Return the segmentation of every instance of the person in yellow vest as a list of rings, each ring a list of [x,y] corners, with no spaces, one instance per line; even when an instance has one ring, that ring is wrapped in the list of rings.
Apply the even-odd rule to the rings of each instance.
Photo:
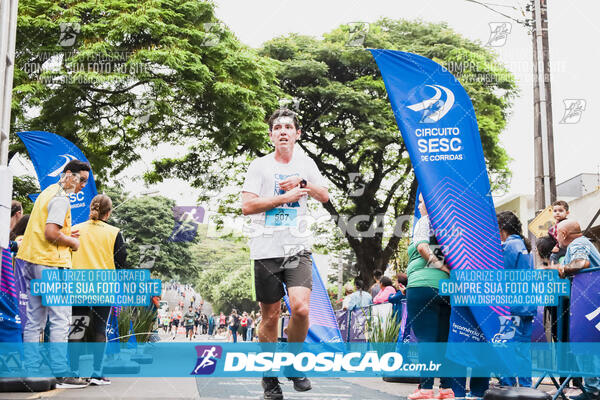
[[[89,220],[73,227],[79,231],[80,246],[78,252],[73,252],[72,261],[73,269],[124,269],[127,257],[125,243],[119,229],[106,223],[112,213],[112,202],[109,196],[101,194],[94,197],[91,202]],[[72,306],[72,323],[69,335],[69,342],[81,342],[86,340],[85,333],[89,330],[91,334],[86,337],[92,342],[106,343],[106,328],[111,306]],[[94,345],[93,349],[94,357],[93,363],[94,371],[89,381],[91,385],[107,385],[111,383],[109,379],[102,376],[102,362],[104,351],[104,346]],[[71,359],[71,367],[77,370],[79,362],[79,353]]]
[[[30,280],[42,278],[42,271],[71,268],[71,251],[77,251],[79,247],[78,232],[71,229],[71,209],[69,195],[80,192],[86,184],[89,177],[90,165],[79,160],[73,160],[65,165],[59,182],[46,188],[36,199],[24,236],[16,257],[24,261],[23,272],[28,290],[27,321],[25,325],[23,337],[24,342],[38,342],[48,320],[50,329],[49,342],[67,342],[71,316],[71,306],[43,306],[41,296],[32,296],[30,290]],[[87,386],[87,382],[79,378],[73,378],[68,364],[66,346],[54,348],[50,353],[50,365],[57,379],[57,388],[79,388]],[[25,346],[25,367],[34,374],[39,370],[41,363],[41,354],[32,346]]]

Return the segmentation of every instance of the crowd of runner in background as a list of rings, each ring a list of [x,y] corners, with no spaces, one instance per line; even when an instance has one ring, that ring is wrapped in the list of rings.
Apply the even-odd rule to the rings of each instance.
[[[218,313],[203,312],[204,302],[191,286],[173,282],[167,282],[164,286],[164,290],[173,291],[177,295],[175,308],[171,309],[166,305],[160,309],[157,316],[159,329],[165,334],[171,335],[171,340],[175,340],[178,336],[182,336],[191,341],[202,335],[226,340],[232,342],[257,340],[257,328],[261,319],[260,312],[253,311],[249,312],[244,311],[239,313],[235,308],[228,316],[222,312]]]

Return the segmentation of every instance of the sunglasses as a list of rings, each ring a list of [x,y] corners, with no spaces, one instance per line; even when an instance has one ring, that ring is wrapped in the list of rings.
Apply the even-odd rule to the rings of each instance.
[[[88,178],[84,178],[78,173],[73,173],[74,176],[78,178],[79,182],[79,183],[84,184],[86,184],[88,180]]]

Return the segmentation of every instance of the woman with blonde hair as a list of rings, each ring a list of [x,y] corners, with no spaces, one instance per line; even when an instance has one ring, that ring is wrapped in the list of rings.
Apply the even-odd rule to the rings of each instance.
[[[78,251],[72,253],[72,269],[118,269],[125,268],[127,254],[123,237],[119,229],[107,223],[112,211],[112,200],[106,195],[100,194],[91,199],[89,220],[74,226],[73,229],[79,231],[79,237],[80,245]],[[69,335],[69,342],[86,341],[86,332],[90,342],[106,342],[106,327],[111,308],[111,306],[74,306],[72,312],[73,323]],[[102,376],[102,361],[104,350],[103,346],[97,345],[94,349],[94,371],[90,380],[91,385],[107,385],[111,382]],[[74,357],[71,361],[73,370],[77,370],[79,362],[78,357]],[[82,327],[86,330],[81,334],[81,329],[75,330],[75,326]]]

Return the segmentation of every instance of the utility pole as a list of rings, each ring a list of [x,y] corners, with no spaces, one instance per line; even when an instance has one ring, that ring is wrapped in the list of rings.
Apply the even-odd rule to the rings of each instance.
[[[543,209],[556,200],[556,187],[552,114],[548,34],[547,0],[533,0],[533,7],[532,12],[534,20],[532,34],[533,56],[533,63],[534,115],[534,152],[535,186],[534,199],[536,211]]]
[[[13,75],[15,60],[16,29],[18,0],[0,0],[0,187],[3,187],[0,191],[0,247],[8,248],[9,242],[9,226],[12,192],[12,174],[8,166],[8,159],[9,137],[11,117],[11,108],[13,81]]]
[[[2,0],[0,3],[0,166],[8,166],[8,148],[10,125],[13,74],[15,59],[16,28],[18,0]]]

